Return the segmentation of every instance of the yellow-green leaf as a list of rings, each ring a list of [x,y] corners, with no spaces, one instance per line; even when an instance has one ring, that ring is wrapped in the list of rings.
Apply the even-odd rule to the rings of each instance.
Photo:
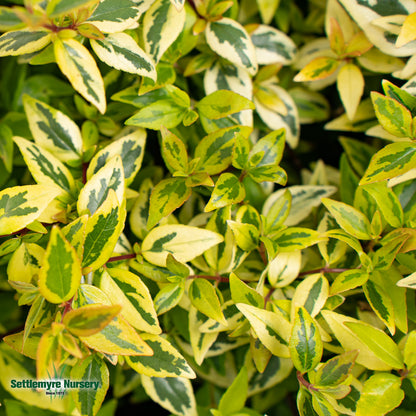
[[[167,225],[159,226],[150,231],[143,241],[142,246],[142,254],[147,261],[159,266],[165,266],[167,257],[169,253],[173,255],[175,259],[183,263],[192,260],[199,255],[208,249],[222,242],[224,237],[216,233],[208,230],[195,227],[177,224],[179,225]]]
[[[81,270],[81,265],[74,248],[68,243],[58,226],[54,226],[51,232],[48,245],[43,260],[39,276],[39,288],[43,296],[51,303],[62,303],[72,298],[80,284],[82,275]]]
[[[41,29],[34,30],[32,29],[20,29],[22,30],[9,31],[0,36],[0,56],[13,56],[26,54],[36,52],[42,49],[51,42],[52,35],[50,31]]]
[[[337,76],[337,87],[348,118],[351,120],[353,119],[361,99],[364,89],[364,78],[359,67],[352,63],[348,63],[341,68]]]
[[[416,12],[408,15],[405,20],[402,27],[399,35],[396,41],[396,47],[400,47],[416,39]]]
[[[294,81],[300,82],[321,80],[326,78],[333,74],[339,67],[340,63],[337,59],[329,57],[318,57],[313,60],[308,64],[294,77]]]
[[[112,321],[114,317],[118,315],[121,310],[121,305],[95,305],[88,305],[72,310],[65,314],[62,322],[71,333],[77,336],[89,336],[99,332]]]

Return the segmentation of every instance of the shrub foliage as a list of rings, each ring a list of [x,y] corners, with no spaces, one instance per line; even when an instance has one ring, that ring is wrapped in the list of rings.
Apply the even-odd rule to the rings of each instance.
[[[1,319],[0,370],[2,415],[114,415],[118,403],[153,401],[172,414],[182,416],[339,415],[416,415],[416,305],[416,121],[416,3],[412,0],[332,0],[324,1],[248,0],[17,0],[0,3],[0,237]],[[46,395],[44,389],[15,388],[20,380],[69,380],[81,383],[60,397]],[[330,131],[340,134],[340,152]],[[328,157],[327,146],[337,151]]]

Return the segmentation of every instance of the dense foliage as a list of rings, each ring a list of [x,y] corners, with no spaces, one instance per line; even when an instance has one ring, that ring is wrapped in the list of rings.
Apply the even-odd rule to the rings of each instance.
[[[412,0],[239,0],[17,0],[0,2],[0,284],[0,330],[4,340],[0,345],[0,415],[114,415],[117,411],[150,413],[149,405],[178,416],[344,415],[373,416],[416,416],[416,396],[416,72],[416,2]],[[25,381],[70,380],[79,385],[35,389]]]

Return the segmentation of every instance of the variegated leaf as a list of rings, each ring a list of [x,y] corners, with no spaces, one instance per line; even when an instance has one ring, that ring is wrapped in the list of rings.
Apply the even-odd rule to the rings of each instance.
[[[280,251],[283,252],[292,251],[305,248],[318,243],[322,241],[326,240],[326,236],[323,235],[317,231],[305,228],[295,227],[288,227],[290,228],[285,228],[273,235],[273,242],[278,246]]]
[[[50,152],[59,159],[64,162],[79,162],[83,149],[81,133],[76,123],[63,113],[38,100],[25,94],[23,101],[31,132],[37,144]]]
[[[34,179],[39,183],[51,186],[57,186],[69,194],[72,194],[75,190],[75,184],[74,179],[68,168],[51,153],[42,148],[36,144],[21,137],[14,137],[14,141],[18,146]]]
[[[85,99],[97,107],[102,114],[106,109],[106,100],[103,80],[94,59],[88,50],[81,43],[74,39],[66,39],[62,40],[56,39],[54,42],[54,52],[57,64],[64,75],[68,78],[75,90],[79,92]]]
[[[87,22],[94,24],[99,30],[105,33],[114,33],[122,32],[127,29],[137,27],[137,21],[142,13],[146,11],[150,7],[153,2],[152,0],[145,0],[141,1],[133,0],[120,0],[116,2],[112,0],[101,0],[98,6],[94,11],[92,15],[88,18]]]
[[[293,325],[289,345],[290,354],[295,367],[303,374],[315,368],[321,359],[323,351],[323,345],[317,324],[315,322],[304,307],[297,307],[295,311]]]
[[[363,240],[370,240],[372,232],[370,223],[366,216],[355,208],[341,202],[326,198],[322,198],[323,203],[335,219],[340,226],[342,228],[348,233],[357,238]]]
[[[61,193],[59,188],[45,185],[28,185],[24,186],[18,186],[7,188],[0,192],[0,235],[9,234],[20,230],[38,218],[51,201]]]
[[[416,45],[413,41],[397,49],[396,42],[398,33],[393,33],[392,31],[376,25],[375,21],[381,17],[386,15],[386,10],[388,10],[388,15],[407,15],[416,11],[416,8],[413,2],[406,0],[399,2],[389,3],[385,0],[378,0],[374,2],[362,2],[358,0],[340,0],[340,4],[344,7],[347,12],[360,27],[364,32],[368,39],[379,49],[386,54],[394,56],[408,56],[414,54],[416,49]]]
[[[112,268],[107,271],[103,271],[100,275],[99,282],[99,287],[108,297],[113,304],[117,304],[122,306],[122,316],[134,327],[140,331],[155,334],[159,334],[161,331],[151,296],[147,287],[136,274],[125,270]]]
[[[136,200],[130,213],[129,221],[132,232],[139,238],[143,240],[148,231],[147,227],[147,223],[149,212],[149,202],[151,193],[153,189],[153,185],[150,178],[146,178],[142,183],[139,190],[139,196]]]
[[[254,45],[256,53],[257,61],[259,65],[265,65],[281,63],[281,64],[286,65],[290,64],[294,59],[296,52],[296,46],[292,39],[283,32],[276,29],[270,26],[264,25],[256,25],[254,31],[250,33],[251,39]]]
[[[112,321],[114,317],[118,315],[121,310],[121,305],[100,305],[88,305],[72,310],[65,314],[62,322],[71,333],[77,336],[89,336],[99,332]]]
[[[240,180],[236,176],[231,173],[223,173],[218,179],[212,192],[211,197],[206,206],[204,210],[207,212],[230,205],[241,202],[246,196],[245,189]]]
[[[334,58],[330,57],[319,57],[314,59],[309,63],[295,76],[294,81],[300,82],[311,81],[316,81],[324,79],[335,73],[335,72],[339,67],[340,61]]]
[[[205,34],[207,42],[211,49],[218,54],[236,65],[246,69],[252,76],[256,73],[258,68],[254,46],[249,36],[243,27],[239,23],[232,19],[224,17],[216,21],[209,22],[205,30]]]
[[[314,317],[318,314],[325,304],[329,293],[329,284],[326,278],[321,274],[315,274],[309,276],[298,285],[292,299],[292,317],[297,307],[304,307],[311,317]]]
[[[395,332],[394,309],[392,301],[389,296],[385,291],[379,284],[375,283],[370,279],[365,283],[363,287],[365,295],[372,308],[379,318],[385,323],[389,330],[393,336]]]
[[[327,361],[327,362],[318,368],[315,378],[316,385],[323,386],[335,386],[341,383],[346,380],[351,372],[353,366],[355,362],[358,352],[353,350],[336,356]]]
[[[0,30],[6,32],[12,30],[19,29],[19,28],[24,26],[24,22],[20,19],[18,14],[15,9],[10,7],[0,6]]]
[[[168,311],[176,306],[181,300],[185,290],[184,284],[180,282],[181,283],[169,283],[162,287],[154,299],[154,303],[155,309],[157,314],[160,315]]]
[[[126,215],[125,207],[124,203],[120,206],[114,190],[110,189],[106,200],[88,220],[85,232],[84,253],[82,261],[82,266],[87,267],[93,270],[97,269],[103,265],[111,256],[111,255],[123,228]]]
[[[280,287],[284,287],[290,285],[297,277],[299,273],[301,266],[301,262],[302,258],[301,254],[301,250],[296,250],[294,251],[286,252],[282,252],[277,255],[269,264],[268,273],[268,279],[271,285],[276,288]]]
[[[79,259],[82,259],[83,253],[83,246],[85,235],[85,227],[89,216],[85,215],[78,218],[61,229],[64,236],[76,251]]]
[[[396,177],[403,174],[416,167],[416,144],[409,142],[397,142],[386,146],[374,155],[366,172],[360,183],[362,185],[369,183],[376,182]]]
[[[196,403],[191,383],[188,379],[180,377],[175,378],[171,377],[164,378],[156,377],[149,377],[142,374],[141,378],[144,389],[151,399],[173,414],[180,416],[198,416]]]
[[[288,345],[291,329],[290,323],[280,314],[262,309],[254,306],[242,303],[236,305],[249,321],[253,330],[264,345],[275,355],[279,357],[284,357],[288,358],[290,355]]]
[[[77,204],[77,210],[80,215],[87,214],[92,215],[100,208],[109,195],[110,190],[114,191],[120,206],[125,195],[124,171],[121,157],[117,155],[111,159],[95,174],[90,178],[80,192]]]
[[[364,270],[358,269],[351,269],[353,270],[348,270],[338,275],[332,284],[331,283],[330,294],[332,295],[344,292],[355,288],[361,286],[366,283],[369,277],[368,273]]]
[[[0,36],[0,56],[13,56],[26,54],[36,52],[42,49],[50,43],[52,38],[52,34],[50,31],[41,29],[36,30],[30,29],[20,29],[22,30],[10,31]]]
[[[142,334],[142,338],[153,351],[153,356],[132,356],[126,358],[127,363],[136,371],[140,374],[143,374],[150,377],[174,377],[195,378],[196,376],[194,372],[183,357],[173,346],[170,342],[161,336],[149,334]]]
[[[198,144],[195,150],[195,158],[199,158],[198,169],[210,175],[214,175],[219,173],[226,169],[230,164],[232,160],[234,144],[234,138],[236,134],[241,134],[247,137],[251,132],[251,128],[242,126],[236,126],[234,127],[228,127],[220,129],[204,137]]]
[[[230,287],[232,299],[235,304],[242,303],[254,306],[260,308],[264,307],[264,301],[263,296],[254,289],[249,286],[238,278],[234,273],[230,273]]]
[[[278,130],[282,128],[286,129],[286,141],[291,148],[295,148],[297,146],[299,138],[299,120],[298,111],[295,103],[287,91],[272,81],[267,81],[258,85],[258,90],[254,97],[254,102],[256,106],[256,111],[265,124],[272,130]],[[279,104],[276,108],[276,100]]]
[[[152,56],[156,63],[159,61],[163,54],[181,33],[185,23],[186,14],[184,9],[179,11],[171,2],[170,0],[156,0],[145,14],[143,21],[143,34],[145,46],[145,51]]]
[[[43,296],[51,303],[61,303],[71,299],[77,290],[80,284],[82,275],[81,270],[81,265],[74,248],[67,242],[59,228],[56,226],[52,228],[49,241],[42,264],[42,267],[39,274],[39,288]]]
[[[248,252],[257,248],[259,244],[260,233],[258,228],[252,224],[243,223],[236,221],[228,220],[227,223],[231,229],[234,235],[235,241],[238,247],[247,252]]]
[[[71,379],[74,380],[84,382],[85,387],[88,383],[89,388],[72,390],[72,396],[74,399],[76,406],[83,416],[95,416],[99,410],[107,392],[109,385],[109,371],[104,361],[96,354],[92,354],[71,369]]]
[[[92,175],[96,174],[106,163],[109,159],[116,155],[120,155],[122,162],[124,171],[124,175],[126,186],[131,183],[141,167],[144,154],[144,149],[146,141],[146,130],[139,128],[129,127],[122,130],[120,135],[116,136],[112,142],[94,155],[89,164],[87,172],[87,180],[91,179]]]
[[[186,178],[170,178],[160,181],[153,189],[150,198],[149,215],[147,223],[147,227],[150,229],[154,227],[162,218],[166,217],[176,209],[183,205],[184,202],[188,200],[192,193],[192,189],[186,185]]]
[[[412,115],[408,108],[395,99],[372,91],[371,96],[375,111],[378,120],[384,129],[395,136],[400,137],[413,137],[412,128]]]
[[[137,44],[132,37],[125,33],[115,33],[107,36],[102,40],[91,40],[91,45],[94,51],[100,59],[108,65],[122,71],[131,73],[151,78],[155,81],[157,76],[155,66],[153,61]]]

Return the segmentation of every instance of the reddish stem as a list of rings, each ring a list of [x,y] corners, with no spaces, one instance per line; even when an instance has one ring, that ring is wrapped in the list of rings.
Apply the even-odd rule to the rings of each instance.
[[[83,163],[82,166],[82,182],[84,185],[87,181],[87,171],[89,164],[87,163]]]
[[[107,260],[107,264],[109,262],[113,262],[118,261],[127,260],[136,258],[136,254],[135,253],[132,253],[128,254],[112,257]]]
[[[303,377],[303,375],[300,371],[296,371],[298,372],[296,373],[299,384],[303,385],[307,390],[312,391],[318,391],[318,389],[317,389]]]
[[[200,278],[208,280],[211,280],[219,282],[229,282],[229,278],[227,277],[223,277],[219,275],[214,276],[212,275],[192,275],[187,278],[189,279],[195,279]]]
[[[271,297],[275,290],[275,288],[270,288],[264,299],[264,308],[265,308]]]
[[[299,273],[299,276],[303,276],[316,273],[341,273],[350,270],[354,270],[354,268],[350,269],[351,268],[332,268],[325,267],[321,268],[312,270],[306,271]]]
[[[20,230],[9,234],[1,235],[0,234],[0,238],[11,237],[15,235],[19,235],[20,234],[22,236],[26,235],[29,231],[27,228],[24,228]]]

